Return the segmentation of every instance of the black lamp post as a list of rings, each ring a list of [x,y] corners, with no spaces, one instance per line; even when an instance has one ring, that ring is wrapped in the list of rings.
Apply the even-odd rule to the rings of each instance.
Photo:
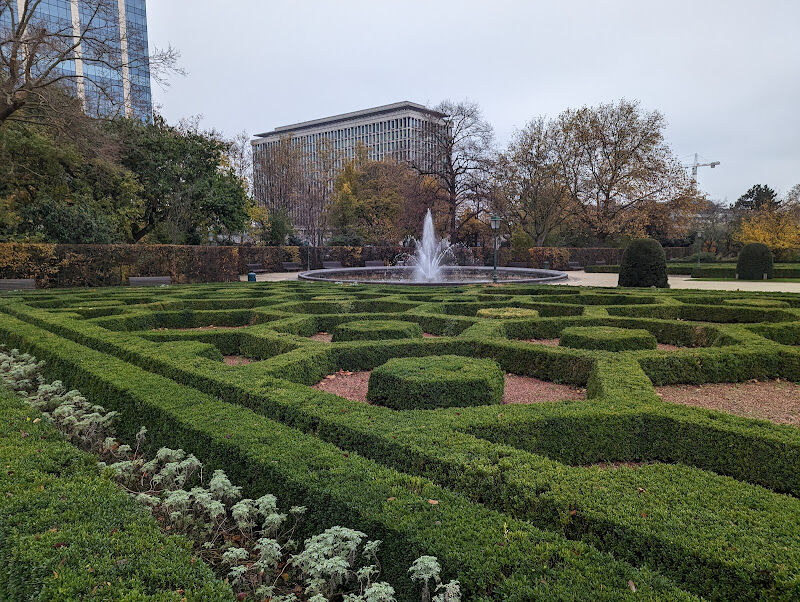
[[[498,258],[497,251],[497,232],[500,226],[501,217],[495,214],[492,214],[490,220],[491,227],[493,231],[494,249],[494,262],[492,279],[494,284],[498,282],[497,271],[497,262]]]
[[[701,262],[701,254],[703,246],[703,235],[702,231],[698,231],[698,232],[696,237],[698,241],[697,262],[697,266],[698,270],[701,266],[700,264]]]

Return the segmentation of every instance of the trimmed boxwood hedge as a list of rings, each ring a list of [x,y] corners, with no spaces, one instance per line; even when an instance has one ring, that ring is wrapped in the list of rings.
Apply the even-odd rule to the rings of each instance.
[[[504,375],[499,365],[492,360],[467,358],[461,356],[443,355],[423,358],[395,358],[374,369],[370,375],[367,396],[367,401],[399,410],[470,406],[501,403],[504,389]]]
[[[736,269],[738,279],[747,280],[752,280],[769,279],[773,277],[773,256],[771,251],[768,246],[762,243],[750,243],[745,245],[740,252],[738,257]]]
[[[620,287],[651,287],[664,288],[668,287],[665,252],[659,242],[653,239],[639,239],[631,242],[625,249],[620,266],[618,283]]]
[[[559,344],[561,346],[574,348],[613,351],[656,349],[657,345],[657,338],[647,330],[641,329],[629,329],[606,326],[589,326],[585,327],[567,327],[561,333]]]
[[[286,334],[367,317],[335,303],[308,307],[305,300],[326,288],[289,282],[271,286],[268,307],[253,307],[268,322],[224,335],[229,349],[247,336],[254,348],[282,338],[295,347],[251,366],[224,367],[191,339],[214,341],[207,332],[189,332],[156,346],[140,333],[105,330],[101,321],[71,313],[73,302],[25,294],[0,303],[0,310],[47,330],[0,315],[0,339],[20,342],[49,360],[54,373],[83,382],[113,407],[157,430],[160,441],[178,442],[215,466],[231,469],[254,490],[267,485],[291,504],[313,499],[330,508],[311,519],[331,517],[386,540],[382,564],[401,581],[406,555],[421,552],[438,554],[446,571],[462,581],[467,599],[622,598],[628,595],[680,600],[687,592],[656,584],[652,574],[618,562],[595,564],[604,554],[649,567],[690,592],[712,599],[797,598],[800,561],[800,500],[777,492],[800,496],[800,436],[796,428],[660,402],[651,383],[800,377],[800,351],[761,336],[799,323],[795,296],[770,294],[791,306],[779,309],[724,305],[727,293],[585,291],[567,288],[515,287],[423,291],[392,287],[369,288],[384,298],[377,307],[390,308],[400,320],[427,322],[448,335],[442,339],[361,341],[325,346]],[[449,408],[402,412],[348,401],[307,387],[334,370],[369,370],[393,358],[449,355],[494,359],[505,371],[587,386],[587,402]],[[564,327],[609,325],[646,329],[661,341],[702,346],[675,352],[644,350],[611,354],[511,341],[508,337],[559,333]],[[550,317],[483,321],[475,315],[483,307],[526,307],[526,303],[547,309]],[[564,562],[520,544],[530,536],[548,542],[546,530],[574,540]],[[236,287],[188,287],[163,294],[165,303],[195,297],[229,299],[243,289]],[[614,471],[581,465],[627,460],[668,463]],[[123,299],[128,292],[107,292],[96,297]],[[30,306],[38,301],[61,304],[58,309]],[[399,511],[389,500],[413,503]],[[129,307],[120,317],[148,309]],[[738,298],[764,297],[737,292]],[[240,294],[264,295],[255,289]]]
[[[163,535],[145,507],[141,506],[105,476],[100,475],[96,459],[68,444],[48,421],[35,422],[41,415],[16,396],[0,387],[0,463],[3,469],[0,479],[0,598],[4,600],[76,600],[80,599],[175,600],[235,600],[230,587],[217,578],[207,565],[193,557],[191,543],[180,537]]]
[[[356,321],[346,322],[335,327],[332,338],[333,342],[367,340],[406,339],[422,338],[422,329],[418,323],[395,320],[358,320]]]

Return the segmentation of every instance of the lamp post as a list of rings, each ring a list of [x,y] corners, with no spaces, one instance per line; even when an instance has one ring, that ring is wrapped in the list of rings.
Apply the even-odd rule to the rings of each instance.
[[[501,217],[495,214],[492,214],[490,219],[491,229],[493,230],[494,250],[494,260],[492,280],[494,284],[498,282],[497,271],[497,232],[500,226]]]
[[[703,232],[699,230],[696,237],[698,241],[697,262],[697,268],[699,269],[701,266],[701,256],[703,245],[702,241],[703,237]]]

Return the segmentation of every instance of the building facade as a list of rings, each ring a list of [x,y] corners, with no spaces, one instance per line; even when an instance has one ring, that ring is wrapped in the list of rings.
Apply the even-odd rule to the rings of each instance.
[[[100,115],[121,114],[146,120],[152,119],[152,106],[146,11],[146,0],[41,0],[35,9],[29,27],[42,27],[68,41],[70,37],[75,40],[82,40],[73,51],[73,60],[62,62],[57,70],[65,87],[80,98],[88,115]],[[24,11],[25,0],[15,0],[10,3],[12,14],[4,9],[0,27],[10,27]]]
[[[348,161],[354,158],[359,146],[363,146],[369,159],[379,161],[388,158],[401,162],[406,162],[426,170],[441,158],[437,146],[438,134],[446,127],[443,114],[411,102],[406,101],[275,128],[272,132],[259,133],[252,142],[254,196],[259,203],[273,209],[285,209],[300,232],[306,232],[310,226],[307,222],[317,218],[324,208],[324,197],[332,185],[331,169],[337,171]],[[284,179],[291,166],[277,157],[276,153],[286,153],[288,144],[300,167],[294,177],[300,184],[301,192],[291,194],[278,178]]]

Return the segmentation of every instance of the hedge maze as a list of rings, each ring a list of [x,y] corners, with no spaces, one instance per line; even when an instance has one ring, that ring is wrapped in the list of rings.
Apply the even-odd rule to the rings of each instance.
[[[419,554],[437,555],[447,579],[459,579],[466,600],[590,599],[731,600],[800,600],[800,433],[798,427],[662,401],[656,388],[665,385],[800,379],[800,296],[645,290],[631,291],[518,286],[446,288],[342,286],[293,282],[273,284],[189,285],[156,289],[41,291],[0,297],[0,341],[46,360],[49,372],[121,416],[120,435],[130,437],[144,424],[154,445],[184,448],[212,468],[223,468],[249,498],[271,491],[284,503],[309,506],[308,532],[343,524],[382,540],[382,577],[396,585],[400,599],[415,599],[405,569]],[[503,373],[584,388],[586,400],[499,405]],[[339,372],[373,371],[369,383],[375,403],[351,401],[312,387]],[[243,356],[252,363],[227,366],[225,356]],[[332,332],[333,342],[314,336]]]

